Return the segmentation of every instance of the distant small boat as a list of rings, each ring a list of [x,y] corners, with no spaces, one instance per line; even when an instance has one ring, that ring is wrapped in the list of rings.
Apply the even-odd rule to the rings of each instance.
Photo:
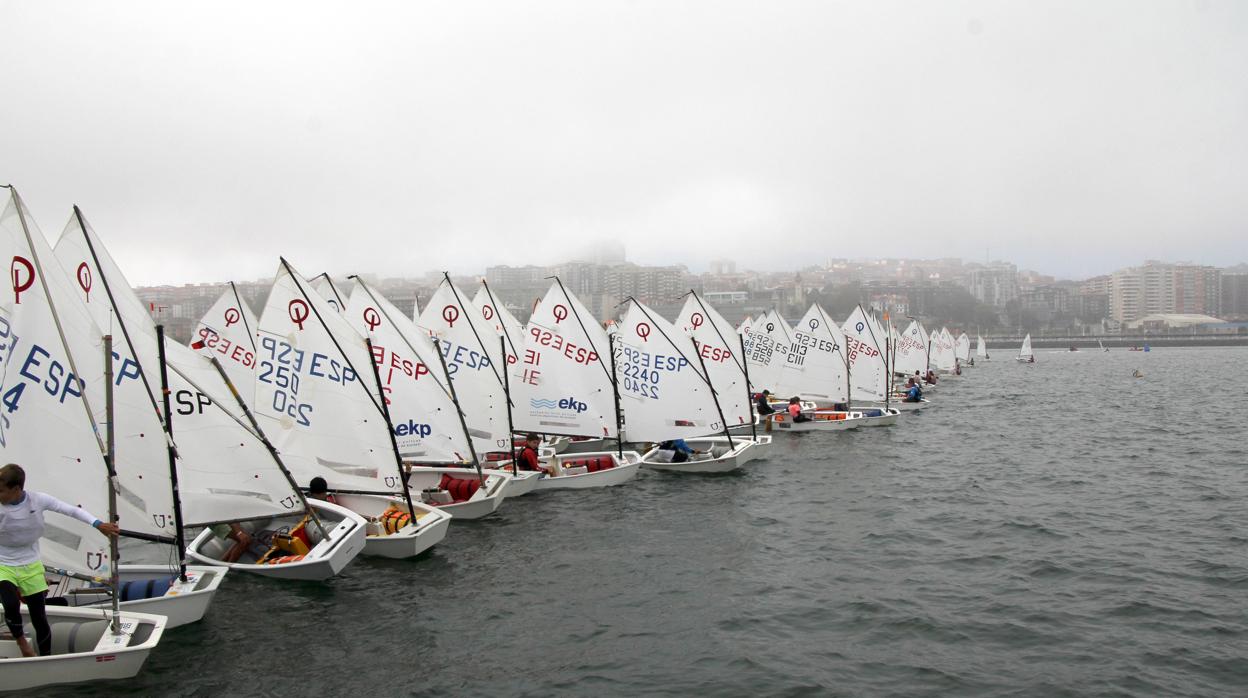
[[[1030,334],[1027,334],[1024,339],[1020,348],[1020,352],[1016,360],[1021,363],[1034,363],[1035,361]]]

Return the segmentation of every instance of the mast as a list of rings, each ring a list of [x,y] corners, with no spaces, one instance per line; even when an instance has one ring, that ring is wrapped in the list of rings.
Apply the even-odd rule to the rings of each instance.
[[[710,382],[708,374],[707,384],[709,388],[720,418],[720,422],[723,427],[723,431],[728,441],[730,450],[735,448],[730,432],[714,387]],[[703,356],[702,358],[697,340],[693,339],[696,355],[702,368],[703,374],[706,375],[707,371]]]
[[[448,377],[448,382],[453,402],[468,444],[473,464],[477,472],[480,484],[484,487],[484,477],[478,456],[467,426],[464,413],[460,406],[454,384],[454,380],[450,376],[445,357],[441,349],[439,340],[435,337],[431,337],[444,372]],[[514,439],[509,434],[509,438],[513,441],[514,448]]]
[[[443,368],[443,373],[448,379],[447,385],[443,386],[437,376],[430,374],[433,380],[448,393],[456,409],[457,414],[474,463],[479,467],[478,459],[466,421],[465,415],[459,403],[451,377],[437,339],[431,337]],[[356,275],[348,277],[355,280],[374,302],[381,314],[385,316],[407,347],[420,362],[428,365],[427,361],[411,343],[405,334],[398,330],[398,325],[389,315],[383,303],[379,302],[369,286]]]
[[[404,466],[395,435],[383,389],[378,368],[375,360],[371,360],[374,356],[371,338],[365,338],[370,359],[369,363],[372,370],[380,399],[383,416],[385,420],[389,437],[396,463],[396,468],[402,488],[402,492],[409,511],[414,518],[416,514],[410,494],[410,489],[407,485],[407,478],[404,470]]]
[[[107,469],[109,521],[115,524],[118,520],[117,509],[117,492],[118,486],[115,468],[115,429],[114,422],[112,334],[103,336],[105,391],[106,429],[106,447],[105,464]],[[120,593],[119,582],[119,554],[118,537],[109,536],[110,574],[109,583],[112,590],[112,608],[111,631],[115,636],[121,634],[119,600]]]
[[[80,208],[75,204],[73,211],[89,253],[102,282],[116,321],[131,357],[135,363],[140,377],[165,437],[170,469],[170,483],[176,530],[175,534],[181,577],[185,579],[185,546],[184,535],[181,529],[182,513],[176,471],[177,450],[167,418],[169,413],[167,375],[164,364],[163,329],[157,325],[158,351],[161,365],[160,370],[162,380],[164,411],[158,406],[153,388],[137,352],[123,315],[118,307],[108,276],[103,270]]]
[[[623,461],[622,450],[622,416],[620,402],[620,397],[616,372],[616,362],[614,350],[615,338],[615,334],[608,334],[609,349],[611,357],[611,368],[610,377],[612,385],[617,431],[617,454],[621,462]],[[584,333],[588,338],[588,332]],[[575,312],[575,308],[571,309]]]
[[[518,457],[518,453],[515,447],[515,432],[509,382],[509,371],[506,365],[506,360],[507,338],[500,335],[504,360],[503,375],[504,373],[504,392],[507,410],[509,433],[509,449],[512,456],[513,469],[516,474],[519,474]]]
[[[755,418],[750,420],[751,431],[751,438],[757,442],[757,422],[761,415],[756,413],[754,403],[748,371],[748,363],[745,359],[745,349],[743,336],[738,335],[739,344],[742,354],[741,368],[745,379],[745,385],[747,392],[747,399],[750,406],[750,412]]]
[[[176,459],[176,452],[172,449],[168,450],[169,460],[170,482],[173,497],[175,524],[175,538],[178,551],[179,577],[182,581],[186,581],[185,542]],[[171,417],[170,393],[165,352],[164,324],[157,324],[156,328],[164,418],[163,422],[168,440],[172,443],[173,437]]]
[[[328,539],[329,535],[313,508],[309,504],[294,478],[284,464],[278,451],[269,440],[251,411],[215,355],[208,357],[252,426],[255,434],[264,445],[296,496],[303,505],[304,510],[311,518],[324,538]]]
[[[236,303],[239,307],[239,314],[247,334],[253,353],[256,352],[255,340],[255,335],[249,326],[247,319],[247,313],[243,312],[244,304],[233,281],[229,281],[230,288],[234,296]]]

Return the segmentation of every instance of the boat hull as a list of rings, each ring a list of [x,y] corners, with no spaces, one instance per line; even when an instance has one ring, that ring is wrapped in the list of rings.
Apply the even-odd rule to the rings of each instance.
[[[576,475],[543,476],[537,484],[537,490],[566,489],[580,489],[619,485],[635,478],[641,466],[641,455],[635,451],[624,451],[622,461],[616,452],[599,452],[568,454],[561,454],[557,457],[561,462],[580,458],[609,456],[617,462],[616,467]]]
[[[227,567],[216,565],[186,565],[187,577],[185,581],[175,579],[162,596],[121,602],[119,606],[123,611],[165,616],[167,620],[165,628],[173,628],[200,621],[210,606],[216,592],[228,571]],[[120,582],[129,582],[176,576],[177,570],[164,565],[121,565],[119,572]],[[106,595],[67,594],[71,607],[99,608],[108,607],[111,603]],[[83,589],[87,587],[86,583],[71,582],[70,588]]]
[[[130,678],[137,674],[152,651],[160,641],[166,626],[166,618],[158,615],[129,612],[121,612],[122,636],[113,636],[106,626],[111,614],[105,609],[92,607],[76,608],[47,606],[47,616],[53,632],[53,654],[49,656],[24,658],[13,640],[0,641],[0,691],[28,690],[48,685]],[[102,622],[105,626],[102,636],[93,642],[86,636],[100,630]],[[23,608],[27,628],[31,628],[27,609]]]
[[[698,459],[698,453],[688,461],[674,462],[659,460],[658,456],[663,450],[657,447],[652,449],[642,456],[642,464],[653,469],[674,472],[699,473],[718,473],[729,472],[738,468],[746,461],[741,458],[756,445],[752,440],[740,438],[733,439],[731,448],[727,437],[704,437],[685,440],[695,450],[707,452],[708,458]]]
[[[810,416],[810,421],[795,422],[786,414],[775,414],[770,416],[776,430],[791,432],[822,431],[842,431],[859,427],[863,422],[861,414],[856,412],[840,413],[847,416],[839,417],[833,416],[838,413],[831,413],[815,411]]]
[[[415,557],[433,547],[444,539],[452,517],[449,513],[422,503],[416,497],[411,504],[417,518],[414,525],[410,524],[391,534],[379,534],[375,529],[379,527],[373,522],[393,506],[402,510],[407,508],[406,502],[400,497],[376,495],[337,494],[335,498],[338,505],[345,507],[369,520],[370,531],[366,534],[363,555],[400,559]]]
[[[467,520],[479,519],[492,514],[497,510],[504,500],[511,475],[500,471],[485,474],[485,484],[481,487],[466,501],[443,504],[433,504],[436,508],[449,514],[455,518]],[[422,490],[439,485],[444,474],[454,478],[477,480],[478,475],[475,469],[471,468],[417,466],[410,468],[409,485],[414,501],[420,501]]]
[[[345,508],[326,502],[308,500],[310,505],[326,525],[328,539],[318,541],[303,559],[281,564],[255,564],[251,562],[224,563],[220,558],[230,546],[219,540],[209,528],[202,531],[187,549],[188,556],[206,564],[221,565],[230,569],[270,578],[309,581],[320,581],[337,575],[364,549],[366,534],[366,521],[359,515]],[[251,525],[252,531],[259,530],[266,524],[285,522],[289,527],[301,517],[293,514],[263,521],[259,526]]]

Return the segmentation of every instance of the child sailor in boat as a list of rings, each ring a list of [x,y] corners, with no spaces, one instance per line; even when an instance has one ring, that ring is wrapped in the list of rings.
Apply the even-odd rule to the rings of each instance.
[[[676,463],[687,462],[695,455],[699,455],[704,452],[693,448],[683,439],[675,439],[662,442],[658,447],[664,451],[671,451],[670,462]]]
[[[906,396],[903,401],[916,403],[922,401],[922,391],[918,383],[912,378],[908,381]]]
[[[541,464],[538,455],[538,449],[541,443],[541,435],[534,433],[530,433],[526,435],[525,445],[518,454],[518,470],[541,472],[551,474],[551,470]]]
[[[20,466],[11,463],[0,468],[0,591],[7,625],[24,658],[37,656],[24,634],[20,605],[25,600],[35,630],[39,656],[51,655],[51,630],[46,616],[45,601],[48,588],[45,577],[45,570],[40,558],[38,542],[44,531],[44,512],[51,511],[88,523],[106,535],[116,537],[121,530],[117,524],[103,522],[81,508],[63,502],[47,494],[24,491],[25,473]]]
[[[799,398],[795,396],[790,399],[787,409],[790,416],[793,422],[806,422],[811,421],[809,416],[803,413]]]
[[[333,494],[329,493],[327,482],[323,477],[318,476],[311,479],[309,483],[308,494],[312,498],[330,503],[336,504],[337,502]]]

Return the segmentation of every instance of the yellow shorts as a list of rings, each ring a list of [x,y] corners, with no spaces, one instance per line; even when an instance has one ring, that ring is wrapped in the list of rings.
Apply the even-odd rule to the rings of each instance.
[[[40,560],[26,565],[14,566],[0,565],[0,582],[10,582],[17,587],[22,596],[30,596],[48,590],[45,567]]]

